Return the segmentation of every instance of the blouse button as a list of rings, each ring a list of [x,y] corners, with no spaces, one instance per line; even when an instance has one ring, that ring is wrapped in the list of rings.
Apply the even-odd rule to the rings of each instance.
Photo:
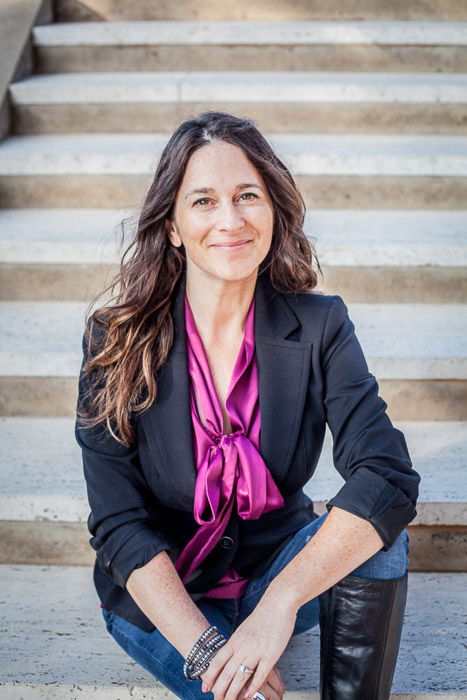
[[[234,543],[234,541],[231,537],[227,536],[223,536],[220,540],[220,544],[223,548],[227,549],[231,548]]]

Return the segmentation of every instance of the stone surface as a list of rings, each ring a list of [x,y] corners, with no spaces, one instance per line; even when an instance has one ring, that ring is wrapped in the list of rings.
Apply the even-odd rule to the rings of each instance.
[[[180,40],[176,43],[159,43],[156,37],[149,44],[75,43],[63,45],[36,45],[36,73],[155,70],[174,71],[227,71],[236,70],[249,71],[253,65],[256,71],[335,71],[452,73],[467,72],[467,58],[464,45],[450,44],[420,44],[376,43],[362,36],[362,43],[324,41],[324,43],[310,43],[302,42],[285,44],[279,43],[217,43],[205,44],[184,42]]]
[[[349,101],[331,102],[285,102],[281,103],[222,100],[155,102],[96,102],[37,104],[12,104],[11,111],[15,134],[92,133],[111,133],[130,132],[134,133],[161,132],[177,125],[195,114],[211,110],[246,115],[256,123],[263,133],[326,133],[407,134],[415,132],[419,135],[429,134],[462,135],[467,134],[466,103],[442,102],[355,102]]]
[[[1,610],[0,631],[6,651],[2,656],[0,671],[1,682],[35,686],[49,684],[55,687],[74,685],[89,687],[114,687],[114,693],[130,685],[142,690],[153,688],[156,693],[160,685],[149,673],[134,663],[106,632],[98,607],[98,599],[93,586],[91,567],[51,567],[2,565],[0,569]],[[393,686],[393,693],[431,693],[467,691],[464,676],[461,614],[465,599],[466,574],[413,574],[409,575],[409,592],[401,645]],[[319,644],[318,627],[291,640],[278,663],[288,691],[317,691],[319,667]],[[41,596],[35,595],[39,587]]]
[[[0,376],[0,416],[44,416],[51,417],[74,416],[76,407],[77,387],[77,377],[71,377],[43,376],[15,377]]]
[[[427,175],[405,177],[401,175],[386,176],[354,175],[308,175],[296,175],[295,180],[308,208],[388,210],[417,209],[459,210],[463,208],[467,199],[467,179],[461,176],[441,177]],[[127,174],[123,172],[108,174],[72,173],[65,172],[47,175],[0,175],[0,207],[34,207],[45,208],[134,207],[141,206],[152,181],[152,174]],[[70,161],[65,158],[62,164]]]
[[[268,0],[239,0],[231,4],[217,3],[212,0],[198,0],[194,3],[188,2],[174,3],[169,0],[135,0],[131,3],[123,3],[119,0],[86,0],[85,4],[77,0],[57,0],[54,5],[56,21],[105,20],[188,20],[212,19],[233,20],[255,19],[280,21],[295,20],[340,19],[376,19],[380,20],[441,19],[467,19],[467,12],[463,0],[433,0],[407,3],[402,0],[387,0],[383,3],[376,3],[372,0],[347,0],[344,4],[338,0],[287,0],[287,2],[272,3]]]
[[[464,332],[467,320],[467,308],[460,304],[360,304],[347,302],[347,309],[366,357],[370,371],[380,379],[465,379],[467,375],[467,337]],[[49,376],[58,377],[75,376],[79,369],[82,357],[81,341],[85,323],[86,304],[82,302],[32,302],[0,302],[0,358],[2,366],[2,376]],[[55,325],[52,333],[50,327],[52,318]]]
[[[9,417],[0,419],[0,438],[5,453],[0,474],[0,511],[2,520],[20,521],[85,522],[89,513],[82,470],[81,451],[74,437],[74,418]],[[422,476],[416,517],[412,525],[438,526],[467,525],[467,462],[467,424],[462,422],[398,422],[392,424],[404,433],[414,469]],[[334,466],[332,452],[332,436],[327,426],[321,457],[314,475],[304,490],[314,502],[318,512],[324,512],[325,502],[337,493],[344,481]]]
[[[272,147],[295,175],[318,176],[382,176],[406,178],[413,177],[464,177],[467,173],[467,137],[437,136],[314,134],[273,134],[267,137]],[[165,134],[128,134],[102,134],[13,136],[0,144],[0,176],[51,175],[65,174],[72,175],[147,175],[154,170],[168,138]]]
[[[236,101],[278,103],[294,102],[294,108],[300,103],[387,103],[395,102],[422,103],[463,104],[467,102],[467,76],[460,74],[410,74],[307,72],[279,72],[275,73],[234,71],[226,73],[213,72],[191,73],[162,72],[76,73],[34,75],[10,85],[9,90],[13,105],[35,104],[124,104],[178,102]]]
[[[465,222],[467,139],[452,136],[465,130],[466,78],[458,72],[466,66],[467,23],[423,21],[437,17],[456,19],[460,10],[456,0],[415,3],[322,2],[293,0],[288,4],[240,0],[229,7],[201,0],[185,14],[184,4],[99,2],[77,3],[63,0],[56,7],[81,13],[86,20],[143,12],[184,22],[128,22],[42,25],[34,29],[36,72],[55,70],[64,75],[34,75],[10,87],[18,133],[61,132],[60,136],[13,137],[0,144],[1,205],[11,207],[87,207],[81,211],[0,211],[0,261],[4,264],[2,284],[30,289],[26,301],[0,305],[3,328],[0,355],[3,369],[0,431],[5,455],[0,478],[0,562],[92,564],[86,524],[88,510],[80,453],[73,434],[76,379],[80,362],[85,303],[53,303],[52,289],[43,284],[44,296],[34,296],[33,276],[58,275],[48,264],[70,268],[116,264],[117,223],[142,194],[172,127],[192,111],[216,108],[258,117],[277,152],[290,167],[312,211],[306,218],[306,233],[316,241],[320,261],[347,282],[342,292],[372,372],[381,379],[380,392],[395,415],[415,419],[394,423],[404,432],[414,466],[422,475],[417,519],[411,523],[412,565],[434,569],[462,567],[467,522],[465,485],[466,423],[435,420],[465,417],[466,352],[464,307],[459,304],[376,303],[395,301],[385,289],[405,287],[404,273],[425,278],[425,286],[443,285],[441,274],[460,287],[466,262]],[[0,662],[0,696],[7,698],[164,698],[171,694],[126,656],[105,632],[89,567],[0,566],[0,631],[6,651]],[[462,665],[461,606],[465,604],[465,574],[410,574],[408,611],[392,696],[407,700],[467,698],[467,685]],[[294,700],[318,700],[319,636],[317,628],[291,641],[279,664]],[[306,488],[319,513],[344,482],[333,466],[331,434],[328,429],[319,468]],[[366,303],[352,303],[353,287],[346,270],[385,273],[367,281]],[[358,19],[410,18],[418,21],[286,21],[323,18]],[[190,22],[186,19],[232,19],[280,20],[275,22]],[[396,301],[428,301],[411,286]],[[367,296],[372,284],[378,284],[382,298]],[[122,207],[113,211],[89,210],[90,205]],[[96,132],[92,137],[70,135],[79,130]],[[129,120],[139,135],[123,133]],[[272,105],[275,119],[261,121]],[[68,418],[39,418],[54,413]],[[12,418],[15,412],[35,415]],[[193,68],[212,72],[192,74]]]
[[[38,521],[16,521],[0,520],[0,564],[37,565],[72,566],[92,566],[95,559],[95,553],[90,544],[90,534],[85,523],[81,523]],[[447,570],[458,570],[451,566]]]
[[[372,268],[392,265],[400,267],[430,266],[467,267],[467,219],[464,211],[410,210],[391,211],[385,210],[326,210],[314,209],[306,213],[304,230],[315,246],[321,263],[325,265],[355,266]],[[136,210],[94,209],[29,209],[0,209],[0,263],[23,264],[116,264],[124,249],[118,249],[121,242],[120,224],[125,218],[134,216],[125,223],[125,243],[130,244],[135,227]]]
[[[461,46],[467,44],[467,28],[464,22],[438,22],[434,21],[402,22],[340,21],[294,22],[212,22],[200,21],[195,23],[181,20],[176,22],[167,21],[59,23],[34,27],[33,38],[36,46],[131,45],[176,44],[228,44],[249,45],[276,44],[287,45],[332,44],[435,45],[439,44]]]

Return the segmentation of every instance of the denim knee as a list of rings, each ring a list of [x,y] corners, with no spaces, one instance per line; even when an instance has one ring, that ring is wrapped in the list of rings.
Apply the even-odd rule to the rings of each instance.
[[[203,693],[201,679],[189,680],[184,676],[183,669],[184,659],[177,649],[155,628],[152,632],[146,632],[117,615],[102,608],[102,613],[107,630],[121,648],[135,661],[155,677],[160,683],[171,691],[175,696],[184,700],[214,700],[213,692]],[[216,625],[225,636],[230,636],[230,618],[224,615],[224,610],[230,611],[223,600],[213,602],[201,600],[203,604],[203,612],[210,623]]]
[[[387,551],[381,550],[357,568],[350,574],[367,578],[380,578],[384,579],[397,578],[403,576],[409,568],[410,536],[405,528],[400,534],[391,547]]]

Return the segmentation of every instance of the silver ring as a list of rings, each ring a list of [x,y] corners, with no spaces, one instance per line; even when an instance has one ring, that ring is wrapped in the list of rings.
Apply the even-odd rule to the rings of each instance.
[[[251,700],[266,700],[265,696],[259,691],[256,691],[253,695]]]
[[[247,673],[249,674],[254,673],[254,670],[242,664],[241,663],[238,670],[239,670],[243,673]],[[265,700],[264,697],[263,700]]]

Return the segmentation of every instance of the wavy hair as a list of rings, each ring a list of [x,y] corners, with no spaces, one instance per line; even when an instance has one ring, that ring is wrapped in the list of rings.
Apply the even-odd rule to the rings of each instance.
[[[317,284],[317,274],[313,267],[313,257],[322,273],[314,248],[304,233],[305,203],[286,165],[279,159],[252,120],[217,111],[209,111],[180,123],[165,146],[137,220],[136,230],[120,261],[119,270],[109,285],[90,302],[86,316],[97,299],[109,290],[117,292],[106,304],[95,310],[87,320],[83,341],[83,363],[81,369],[77,415],[82,427],[93,427],[103,422],[112,436],[123,445],[132,446],[136,439],[132,420],[136,413],[144,411],[155,401],[157,394],[157,373],[165,363],[175,338],[171,309],[174,290],[180,277],[186,269],[186,258],[183,244],[178,248],[172,245],[168,235],[177,193],[190,157],[196,150],[213,142],[224,141],[239,147],[261,175],[268,189],[274,208],[274,222],[271,246],[259,269],[259,274],[268,274],[272,286],[279,292],[310,292]]]

